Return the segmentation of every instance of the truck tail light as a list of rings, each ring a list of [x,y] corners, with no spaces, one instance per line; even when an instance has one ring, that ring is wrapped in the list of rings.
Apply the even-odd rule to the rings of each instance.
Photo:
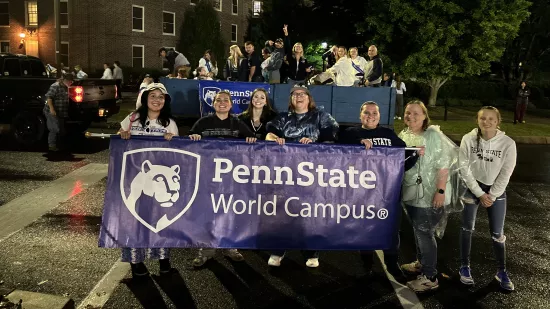
[[[69,90],[70,98],[74,101],[78,103],[81,103],[83,100],[83,94],[84,96],[83,87],[81,86],[77,86],[75,87],[71,87]]]

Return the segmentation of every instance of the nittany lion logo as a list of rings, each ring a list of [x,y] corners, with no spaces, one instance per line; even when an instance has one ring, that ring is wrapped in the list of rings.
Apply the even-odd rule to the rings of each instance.
[[[213,106],[214,100],[216,95],[220,90],[221,92],[221,88],[215,87],[205,87],[201,90],[203,90],[202,97],[205,103],[206,102],[209,106]]]
[[[189,208],[192,204],[198,191],[200,163],[200,156],[190,152],[176,149],[158,148],[148,148],[124,152],[120,187],[123,200],[127,208],[134,217],[153,232],[157,233],[177,221]],[[164,165],[152,161],[184,162],[185,164]],[[182,184],[181,179],[186,179]]]

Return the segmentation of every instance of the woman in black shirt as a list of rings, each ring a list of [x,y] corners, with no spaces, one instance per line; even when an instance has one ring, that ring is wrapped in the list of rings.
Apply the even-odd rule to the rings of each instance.
[[[254,133],[256,138],[264,141],[267,133],[266,129],[267,123],[277,116],[277,112],[273,109],[269,100],[267,91],[262,88],[256,88],[250,97],[250,102],[246,111],[239,115],[239,119],[247,125]]]

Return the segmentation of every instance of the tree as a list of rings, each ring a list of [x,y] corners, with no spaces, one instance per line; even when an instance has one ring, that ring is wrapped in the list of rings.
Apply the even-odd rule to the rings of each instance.
[[[374,40],[399,68],[405,74],[427,84],[430,88],[429,106],[435,106],[439,89],[452,77],[467,77],[480,74],[489,70],[491,61],[499,61],[508,42],[516,37],[520,24],[527,18],[530,3],[526,0],[479,0],[475,1],[457,0],[371,0],[366,3],[369,15],[358,27],[373,30],[375,34]]]
[[[222,72],[224,62],[222,58],[226,55],[225,48],[220,29],[220,24],[217,13],[213,6],[212,0],[201,0],[194,6],[189,7],[184,14],[184,20],[182,24],[180,41],[178,45],[178,50],[182,52],[188,59],[191,64],[192,68],[197,64],[199,59],[203,56],[205,51],[209,49],[213,52],[218,63],[219,72]]]

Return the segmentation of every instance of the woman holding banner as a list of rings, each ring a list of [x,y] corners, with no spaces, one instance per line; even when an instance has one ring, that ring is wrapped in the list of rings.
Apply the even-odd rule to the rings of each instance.
[[[215,113],[201,118],[191,127],[189,138],[194,141],[199,141],[202,137],[217,138],[246,138],[246,142],[251,143],[257,142],[253,132],[241,121],[238,118],[231,114],[232,100],[230,93],[226,90],[222,90],[216,94],[213,103]],[[210,259],[214,257],[216,249],[211,248],[199,249],[198,256],[192,261],[193,267],[201,267]],[[243,261],[244,257],[239,253],[237,249],[224,249],[223,254],[235,261]]]
[[[356,144],[364,145],[367,150],[373,147],[405,147],[406,145],[404,141],[398,137],[396,133],[391,129],[379,126],[380,118],[379,107],[376,102],[370,101],[366,101],[360,108],[360,116],[361,126],[347,128],[345,131],[340,131],[338,142],[342,144]],[[396,280],[404,280],[404,276],[398,264],[399,240],[399,226],[395,231],[394,246],[392,249],[384,251],[384,261],[387,267],[388,272],[393,275]],[[411,169],[416,163],[418,157],[415,151],[411,150],[407,150],[405,154],[405,171]],[[361,254],[366,268],[371,270],[373,262],[373,251],[362,251]]]
[[[265,140],[267,133],[266,127],[268,122],[275,118],[277,115],[276,111],[273,109],[269,100],[267,91],[263,88],[257,88],[252,93],[248,107],[246,111],[239,115],[239,119],[245,123],[254,133],[257,139],[261,140]]]
[[[178,128],[175,121],[172,119],[170,102],[171,98],[163,84],[159,83],[150,83],[141,95],[141,105],[137,110],[126,117],[121,123],[121,128],[119,132],[122,139],[130,139],[131,135],[163,136],[166,140],[170,141],[172,137],[178,135]],[[159,259],[160,269],[160,274],[165,274],[171,272],[171,265],[169,260],[170,252],[170,248],[122,248],[122,262],[130,262],[133,279],[149,275],[148,270],[144,263],[145,258]]]
[[[315,103],[308,88],[302,84],[295,84],[291,90],[288,108],[288,112],[282,113],[267,124],[267,132],[266,141],[276,141],[280,145],[284,145],[286,140],[293,141],[305,144],[320,142],[331,142],[335,140],[339,125],[331,115],[316,107]],[[319,255],[318,251],[306,251],[306,255],[307,259],[306,266],[311,267],[319,267]],[[268,265],[273,266],[279,266],[284,257],[285,251],[273,251],[268,261]]]
[[[445,218],[445,207],[451,204],[452,188],[450,181],[450,168],[458,159],[454,152],[457,146],[441,132],[438,126],[430,126],[430,119],[425,105],[420,101],[413,101],[408,103],[405,109],[404,120],[406,127],[398,136],[410,147],[421,147],[420,156],[415,166],[404,174],[402,200],[413,227],[416,244],[417,260],[409,264],[402,265],[402,269],[408,273],[418,275],[416,280],[408,282],[407,286],[415,292],[425,292],[439,288],[437,277],[437,244],[435,235]]]

